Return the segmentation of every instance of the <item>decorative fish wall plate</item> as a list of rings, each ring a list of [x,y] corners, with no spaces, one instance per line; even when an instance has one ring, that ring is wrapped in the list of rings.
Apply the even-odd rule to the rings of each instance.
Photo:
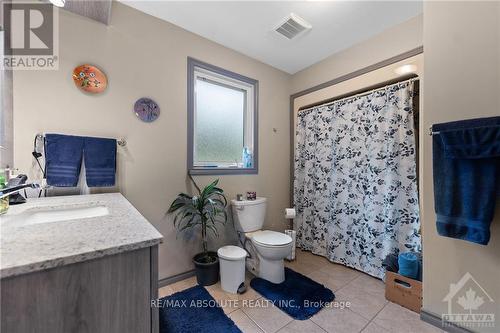
[[[107,85],[107,78],[105,74],[98,68],[94,66],[88,64],[84,64],[77,67],[73,70],[73,80],[76,86],[80,89],[86,92],[91,93],[101,93],[106,89]]]
[[[159,117],[160,113],[160,108],[156,102],[149,98],[144,97],[139,99],[135,102],[134,108],[134,112],[139,119],[145,122],[153,122]]]

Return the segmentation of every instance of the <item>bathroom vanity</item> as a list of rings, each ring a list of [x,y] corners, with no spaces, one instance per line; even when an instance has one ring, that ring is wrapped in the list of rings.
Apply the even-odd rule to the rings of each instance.
[[[158,309],[150,306],[151,300],[157,298],[158,282],[158,245],[163,237],[120,193],[92,195],[56,197],[31,199],[25,204],[11,207],[7,213],[0,216],[0,252],[1,332],[18,333],[35,332],[39,333],[98,332],[114,333],[133,332],[158,332]]]

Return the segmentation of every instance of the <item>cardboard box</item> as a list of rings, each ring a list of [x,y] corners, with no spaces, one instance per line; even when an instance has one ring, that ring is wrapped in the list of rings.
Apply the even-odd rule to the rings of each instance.
[[[385,281],[386,286],[385,295],[386,299],[402,306],[415,312],[420,313],[422,305],[422,282],[408,278],[393,272],[387,271]]]

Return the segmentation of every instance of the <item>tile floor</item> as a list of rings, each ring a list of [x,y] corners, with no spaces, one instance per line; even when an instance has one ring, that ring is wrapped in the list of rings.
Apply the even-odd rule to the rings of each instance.
[[[282,311],[266,302],[265,298],[249,287],[250,274],[248,274],[246,283],[249,289],[242,295],[235,295],[222,291],[220,283],[206,288],[223,308],[226,313],[244,333],[296,333],[304,332],[311,333],[353,333],[357,332],[370,333],[401,332],[416,333],[430,333],[443,331],[420,320],[419,315],[385,299],[385,287],[383,282],[368,275],[341,265],[331,263],[324,258],[307,252],[297,250],[297,259],[285,265],[309,277],[333,290],[339,303],[350,302],[350,307],[333,307],[325,308],[308,320],[302,321],[294,320]],[[164,287],[159,289],[159,296],[163,297],[196,285],[196,278],[192,277]]]

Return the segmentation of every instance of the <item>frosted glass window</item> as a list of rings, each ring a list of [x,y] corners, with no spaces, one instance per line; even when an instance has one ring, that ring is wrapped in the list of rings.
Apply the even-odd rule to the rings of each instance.
[[[235,166],[242,162],[242,153],[244,146],[244,117],[246,92],[240,89],[236,89],[202,79],[196,79],[195,94],[196,98],[195,133],[195,164],[200,165],[215,166],[220,163],[235,164]]]
[[[258,170],[257,119],[258,81],[194,59],[188,58],[188,171],[192,174],[256,174]]]

